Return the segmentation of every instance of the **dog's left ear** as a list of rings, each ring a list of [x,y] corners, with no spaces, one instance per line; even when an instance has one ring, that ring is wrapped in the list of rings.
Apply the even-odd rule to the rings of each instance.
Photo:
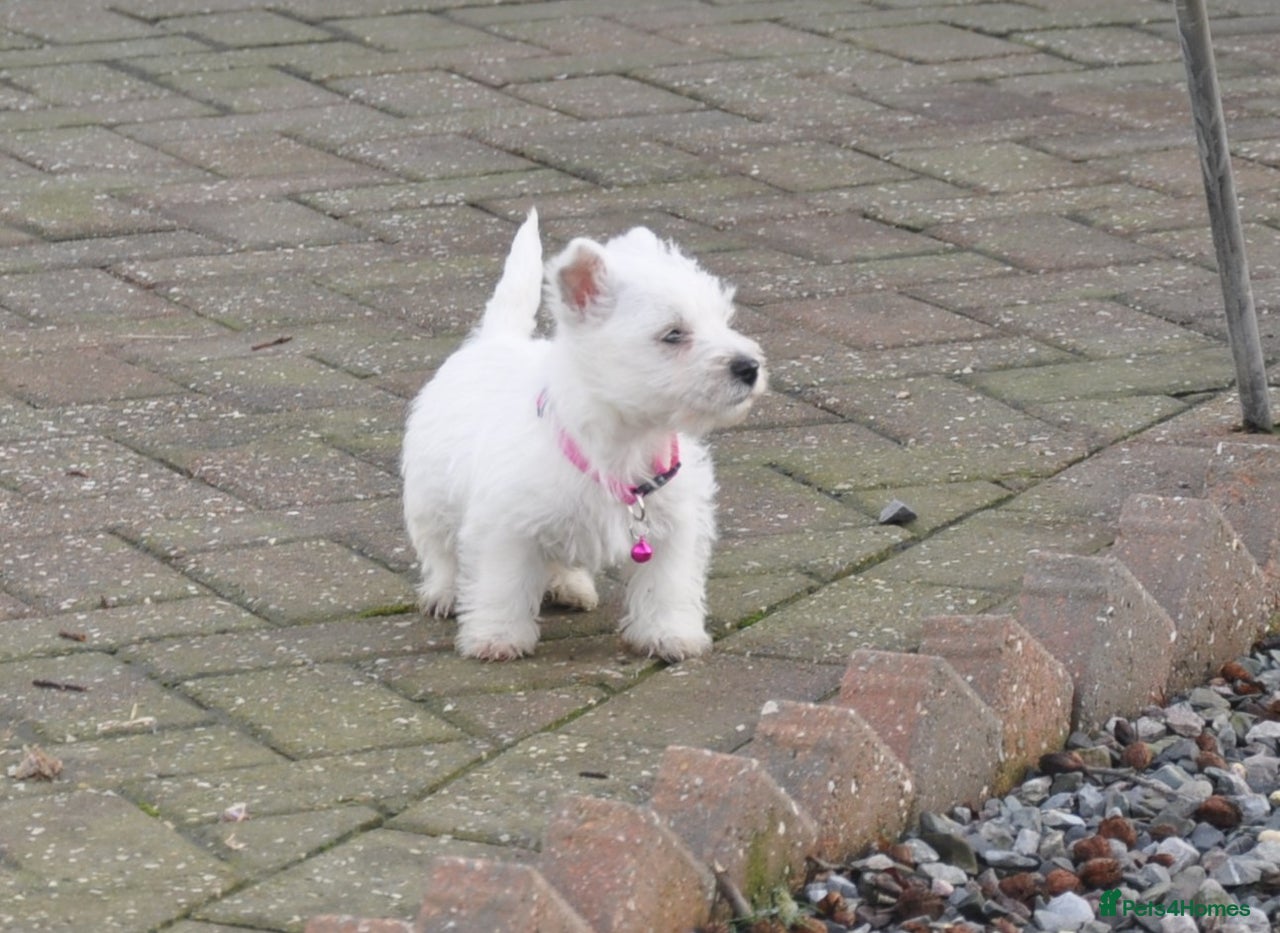
[[[605,257],[597,244],[587,239],[579,238],[571,242],[558,261],[553,280],[559,296],[565,306],[580,316],[585,316],[591,309],[600,305],[607,292],[607,269]]]

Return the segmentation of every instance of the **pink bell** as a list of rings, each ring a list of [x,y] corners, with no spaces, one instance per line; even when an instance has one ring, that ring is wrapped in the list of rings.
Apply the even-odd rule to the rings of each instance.
[[[642,536],[637,539],[631,550],[631,557],[634,562],[639,563],[645,563],[649,561],[653,555],[653,550],[645,538]]]

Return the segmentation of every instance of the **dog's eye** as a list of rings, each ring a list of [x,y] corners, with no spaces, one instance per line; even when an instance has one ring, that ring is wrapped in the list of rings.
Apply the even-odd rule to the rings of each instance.
[[[671,345],[677,345],[685,342],[688,338],[688,332],[676,326],[667,331],[661,338],[661,342]]]

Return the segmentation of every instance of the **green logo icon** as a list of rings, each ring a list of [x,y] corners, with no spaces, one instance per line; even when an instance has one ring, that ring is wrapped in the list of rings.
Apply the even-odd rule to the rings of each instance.
[[[1119,889],[1110,889],[1102,893],[1099,903],[1099,917],[1113,917],[1117,916],[1117,910],[1119,902],[1121,898],[1121,893]]]

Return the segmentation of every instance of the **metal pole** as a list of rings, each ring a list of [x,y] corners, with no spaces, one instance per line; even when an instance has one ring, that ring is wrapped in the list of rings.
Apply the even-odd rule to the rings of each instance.
[[[1202,172],[1225,306],[1230,344],[1234,358],[1245,429],[1268,432],[1273,428],[1266,374],[1251,286],[1207,15],[1203,0],[1176,0],[1176,14],[1187,77]]]

